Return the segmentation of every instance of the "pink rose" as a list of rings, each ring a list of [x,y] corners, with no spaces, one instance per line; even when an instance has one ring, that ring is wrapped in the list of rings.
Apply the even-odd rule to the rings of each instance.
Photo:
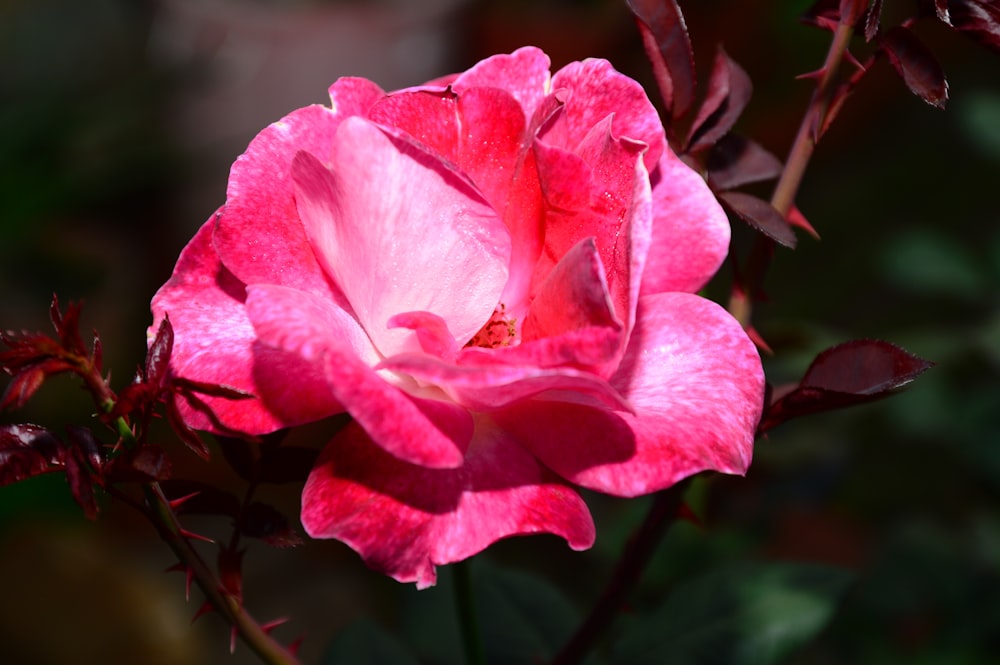
[[[693,294],[716,272],[729,246],[728,220],[701,178],[669,151],[658,116],[640,87],[601,59],[572,63],[550,77],[548,56],[531,47],[487,59],[462,74],[388,94],[366,79],[341,78],[330,88],[332,107],[302,107],[260,133],[232,168],[225,206],[203,226],[181,255],[171,279],[153,298],[154,326],[168,312],[175,331],[173,375],[240,388],[256,395],[254,400],[179,400],[181,415],[193,428],[259,434],[348,411],[354,418],[324,449],[304,488],[301,520],[311,537],[341,539],[378,570],[422,587],[435,583],[435,566],[464,559],[506,536],[543,532],[560,535],[574,549],[588,548],[595,538],[593,520],[573,485],[625,497],[655,492],[704,469],[743,474],[750,462],[753,436],[762,406],[763,376],[758,353],[736,321],[718,305]]]

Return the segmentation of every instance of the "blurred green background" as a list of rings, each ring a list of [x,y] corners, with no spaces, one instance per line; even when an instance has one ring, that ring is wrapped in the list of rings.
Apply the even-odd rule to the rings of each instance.
[[[878,404],[792,421],[760,442],[748,478],[703,478],[689,496],[705,527],[679,526],[666,539],[616,635],[660,607],[681,582],[705,571],[733,570],[712,584],[752,578],[763,561],[826,564],[854,572],[816,626],[827,626],[807,644],[774,656],[773,663],[1000,663],[1000,147],[1000,56],[932,22],[917,32],[938,53],[950,81],[951,99],[943,113],[912,97],[883,61],[868,76],[819,147],[797,202],[823,240],[801,236],[797,251],[779,250],[755,322],[776,353],[765,361],[772,382],[795,381],[819,349],[852,338],[885,338],[939,364],[904,393]],[[0,13],[0,328],[45,329],[50,296],[85,301],[84,326],[99,329],[117,385],[127,382],[144,353],[149,300],[191,234],[224,199],[228,167],[257,130],[300,105],[326,102],[325,87],[339,75],[363,75],[391,90],[461,69],[490,54],[534,43],[552,55],[554,70],[571,60],[600,55],[650,87],[649,69],[625,5],[612,1],[406,0],[320,2],[264,0],[1,0]],[[113,503],[95,525],[80,518],[60,478],[43,478],[0,490],[0,663],[254,663],[245,647],[227,656],[228,633],[215,616],[187,626],[200,598],[184,605],[182,576],[160,574],[173,560],[147,525]],[[303,661],[317,664],[333,637],[360,616],[372,620],[350,635],[394,633],[426,662],[457,662],[446,571],[440,588],[419,594],[365,569],[345,546],[318,541],[287,552],[254,545],[247,557],[248,605],[259,618],[292,617],[283,639],[306,633]],[[797,23],[806,2],[761,4],[702,0],[683,4],[703,79],[717,43],[750,73],[756,92],[738,128],[783,158],[811,91],[794,77],[821,64],[829,34]],[[516,539],[495,545],[473,566],[487,596],[498,578],[521,590],[533,588],[517,575],[541,575],[539,607],[567,623],[596,597],[631,529],[640,522],[649,499],[629,502],[588,495],[599,527],[595,549],[575,554],[550,537]],[[25,412],[1,414],[2,422],[81,423],[91,418],[87,397],[69,380],[46,386]],[[220,457],[209,466],[178,450],[176,473],[239,487]],[[294,515],[297,487],[286,487],[269,497]],[[224,521],[193,521],[192,526],[224,537]],[[695,662],[763,662],[716,654]],[[631,662],[626,650],[604,653],[613,662]],[[737,245],[744,248],[750,234],[738,226]]]

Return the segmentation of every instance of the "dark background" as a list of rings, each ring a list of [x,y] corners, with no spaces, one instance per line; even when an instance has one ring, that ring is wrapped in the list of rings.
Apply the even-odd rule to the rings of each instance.
[[[690,498],[707,528],[679,529],[668,538],[635,602],[642,603],[672,581],[716,563],[763,559],[819,562],[847,567],[858,574],[828,628],[790,663],[995,663],[1000,656],[1000,137],[1000,56],[930,22],[916,31],[938,53],[952,86],[947,111],[936,110],[910,95],[883,60],[866,78],[818,149],[797,202],[823,239],[819,243],[801,233],[797,251],[779,251],[754,321],[777,353],[765,361],[771,382],[793,381],[821,348],[852,338],[882,337],[938,364],[904,393],[878,404],[792,421],[759,443],[749,477],[700,479]],[[3,0],[0,4],[0,329],[45,329],[50,296],[85,301],[84,328],[98,328],[118,387],[128,380],[144,354],[149,301],[193,231],[223,202],[229,165],[258,130],[300,105],[326,102],[325,89],[338,75],[365,75],[389,90],[466,68],[483,57],[533,43],[551,54],[554,71],[569,61],[600,55],[651,88],[648,65],[623,2],[441,0],[362,2],[253,1]],[[96,524],[80,517],[61,478],[42,478],[0,490],[0,661],[14,663],[256,663],[244,646],[228,658],[226,630],[215,616],[187,625],[201,596],[184,605],[182,576],[160,574],[173,560],[148,525],[112,503]],[[683,3],[703,80],[717,43],[747,69],[756,94],[737,128],[783,158],[812,88],[794,77],[820,65],[830,36],[796,21],[808,2],[752,3],[701,0]],[[352,618],[369,615],[393,629],[404,606],[439,603],[439,590],[418,594],[364,568],[345,546],[324,541],[281,552],[256,544],[247,556],[248,605],[258,618],[292,617],[283,639],[305,632],[304,661],[317,663],[327,642]],[[598,523],[598,544],[582,555],[545,536],[498,543],[482,559],[542,573],[581,607],[593,600],[630,529],[641,520],[647,500],[628,502],[589,496]],[[86,396],[69,380],[45,386],[25,412],[2,414],[3,422],[84,423],[93,411]],[[178,449],[176,473],[239,486],[219,456],[210,466]],[[294,515],[297,487],[287,487],[269,497]],[[227,524],[209,520],[191,525],[224,538]],[[910,5],[889,2],[888,15]],[[735,228],[741,247],[749,234]]]

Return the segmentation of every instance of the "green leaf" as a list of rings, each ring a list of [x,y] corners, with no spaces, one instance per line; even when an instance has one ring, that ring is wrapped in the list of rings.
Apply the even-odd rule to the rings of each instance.
[[[830,619],[839,599],[854,576],[849,571],[820,565],[745,563],[710,572],[681,585],[652,613],[634,620],[614,646],[612,662],[634,665],[668,663],[672,665],[770,665],[779,662],[818,633]]]
[[[366,618],[362,618],[349,626],[339,634],[329,646],[320,665],[419,665],[419,661],[407,652],[406,648],[391,634],[378,624]]]

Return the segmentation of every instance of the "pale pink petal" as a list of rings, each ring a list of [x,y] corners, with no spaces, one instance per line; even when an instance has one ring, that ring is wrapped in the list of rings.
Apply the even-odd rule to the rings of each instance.
[[[457,77],[452,84],[452,89],[460,94],[470,88],[497,88],[510,92],[523,109],[526,118],[533,117],[535,110],[550,90],[550,61],[547,55],[536,47],[524,47],[510,54],[496,55],[481,61]]]
[[[762,408],[764,377],[756,349],[736,321],[715,303],[690,294],[673,293],[642,297],[630,346],[613,383],[634,407],[634,414],[610,411],[582,405],[536,400],[513,405],[494,415],[500,425],[524,443],[544,464],[577,485],[620,496],[637,496],[662,489],[704,469],[742,475],[750,463],[754,433]]]
[[[602,402],[612,409],[630,409],[629,405],[615,389],[597,375],[569,367],[547,368],[536,366],[514,366],[499,362],[497,357],[478,356],[479,364],[456,364],[422,353],[404,353],[386,359],[377,367],[408,375],[420,382],[437,386],[458,404],[474,411],[487,411],[545,393],[557,394],[552,399],[567,399],[595,403]]]
[[[666,144],[663,128],[657,112],[638,83],[616,71],[606,60],[588,59],[581,62],[573,62],[557,72],[553,77],[551,86],[565,101],[562,111],[545,128],[541,137],[546,143],[574,151],[594,126],[613,116],[611,133],[616,138],[627,138],[645,143],[649,148],[644,158],[647,170],[653,170]]]
[[[309,536],[316,538],[336,538],[357,551],[368,565],[402,582],[415,582],[420,589],[436,583],[436,566],[467,559],[501,538],[545,532],[560,536],[576,551],[592,546],[595,535],[594,524],[582,499],[515,442],[509,440],[488,421],[480,419],[464,465],[457,469],[433,470],[402,463],[371,443],[360,428],[350,425],[327,446],[305,484],[302,500],[302,522]]]
[[[252,285],[247,288],[247,310],[260,343],[295,354],[311,365],[322,368],[327,381],[326,389],[340,401],[344,407],[381,447],[393,455],[413,463],[436,468],[459,466],[472,434],[472,418],[465,410],[450,402],[412,396],[386,381],[369,366],[376,355],[361,330],[344,311],[315,295],[285,287],[265,285]],[[274,389],[299,394],[296,375],[275,376]]]
[[[731,228],[725,213],[701,176],[691,169],[667,148],[651,176],[653,221],[651,245],[642,277],[641,294],[646,295],[669,291],[695,292],[702,288],[720,267],[728,252]]]
[[[184,421],[193,428],[217,433],[240,432],[256,435],[325,417],[343,410],[339,404],[325,389],[325,378],[320,370],[305,363],[298,357],[273,348],[260,348],[255,345],[256,336],[244,307],[245,287],[220,262],[211,244],[214,218],[205,223],[181,254],[171,278],[152,299],[154,322],[149,332],[154,333],[164,316],[169,316],[175,335],[170,367],[173,375],[202,382],[230,386],[258,396],[252,400],[234,400],[201,395],[193,402],[178,396],[177,404]],[[290,400],[284,393],[273,394],[269,391],[271,370],[278,367],[296,376],[302,395]]]
[[[390,328],[401,327],[415,331],[421,348],[424,352],[449,361],[453,359],[458,351],[457,345],[444,320],[437,316],[428,312],[406,312],[392,316],[387,323]]]
[[[502,300],[513,315],[521,316],[533,269],[541,248],[542,209],[540,188],[522,109],[508,91],[495,88],[464,88],[459,96],[451,91],[412,91],[392,94],[379,101],[367,116],[376,123],[401,130],[443,159],[455,165],[460,172],[469,178],[503,220],[513,238],[510,274]]]
[[[307,153],[299,152],[293,168],[298,211],[318,257],[344,293],[360,323],[384,356],[417,347],[413,332],[388,328],[388,320],[397,313],[425,310],[442,318],[461,344],[470,339],[491,316],[505,284],[510,253],[510,236],[496,213],[468,183],[433,156],[405,140],[368,121],[353,116],[341,123],[330,170]]]

